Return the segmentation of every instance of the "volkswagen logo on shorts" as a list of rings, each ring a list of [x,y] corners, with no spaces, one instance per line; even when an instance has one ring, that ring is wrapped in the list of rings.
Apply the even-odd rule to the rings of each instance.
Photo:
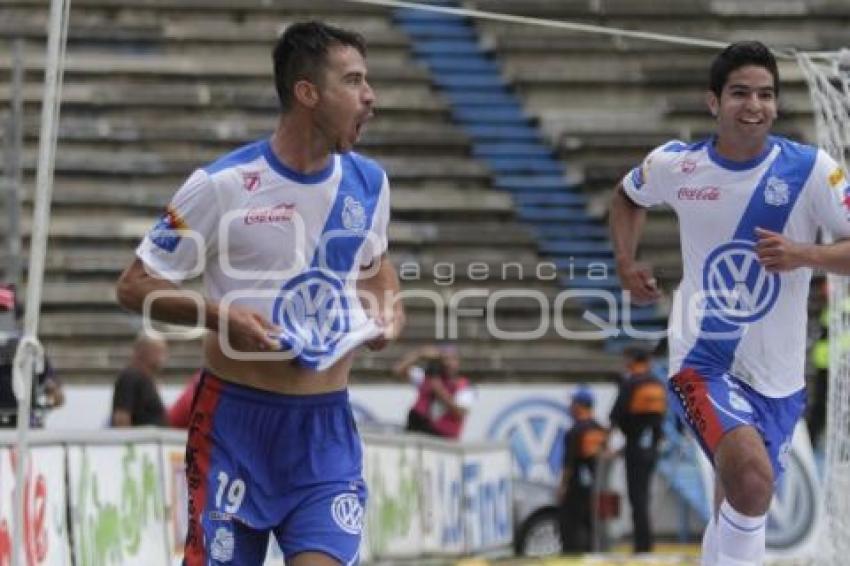
[[[488,432],[488,439],[507,441],[511,448],[519,476],[527,480],[550,484],[557,483],[562,468],[564,436],[573,422],[565,406],[546,399],[529,399],[510,405],[493,419]]]
[[[332,349],[349,329],[349,318],[350,300],[346,293],[342,280],[330,271],[319,269],[310,269],[288,281],[283,287],[273,306],[273,323],[281,327],[286,340],[294,343],[282,345],[298,349],[308,356],[319,356]]]
[[[731,324],[741,324],[750,323],[760,319],[772,308],[778,297],[780,286],[780,278],[778,274],[768,273],[759,262],[752,242],[736,240],[716,248],[707,258],[703,273],[703,281],[709,311]]]
[[[357,535],[361,533],[363,518],[363,508],[356,494],[350,493],[346,493],[338,495],[334,499],[331,508],[333,519],[340,528],[347,533]]]

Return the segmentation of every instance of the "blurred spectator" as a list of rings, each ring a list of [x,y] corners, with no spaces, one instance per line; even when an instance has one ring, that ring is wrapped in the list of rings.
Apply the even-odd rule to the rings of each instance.
[[[579,387],[573,395],[570,404],[570,413],[573,419],[573,425],[565,436],[564,465],[558,492],[560,507],[560,523],[563,548],[565,553],[592,552],[595,538],[595,526],[593,502],[598,460],[603,454],[607,441],[607,432],[595,419],[593,414],[594,398],[593,393],[587,387]]]
[[[408,415],[407,430],[453,439],[458,439],[461,435],[465,418],[475,401],[475,394],[468,379],[458,373],[460,365],[457,349],[452,346],[425,346],[407,354],[394,368],[396,375],[407,379],[418,388],[418,396]]]
[[[0,286],[0,428],[17,427],[18,402],[12,386],[14,359],[21,336],[19,326],[23,313],[23,308],[16,298],[15,289],[9,286]],[[64,394],[61,382],[56,375],[46,355],[45,355],[43,371],[34,376],[33,385],[30,423],[31,427],[39,428],[43,426],[47,410],[61,406],[64,402]]]
[[[638,347],[625,349],[626,370],[620,385],[618,395],[610,415],[611,426],[620,428],[625,437],[625,459],[628,495],[632,511],[633,527],[633,548],[636,553],[646,553],[652,551],[653,539],[649,513],[651,480],[658,458],[658,448],[663,434],[662,427],[666,411],[666,386],[651,371],[651,360],[649,352]]]
[[[152,425],[167,426],[167,415],[156,381],[166,362],[168,355],[167,343],[163,340],[140,333],[135,342],[130,363],[119,375],[115,383],[112,408],[112,426],[117,427]]]
[[[203,370],[199,369],[191,378],[182,391],[180,395],[170,407],[167,412],[167,419],[170,427],[188,429],[190,421],[192,407],[194,398]]]

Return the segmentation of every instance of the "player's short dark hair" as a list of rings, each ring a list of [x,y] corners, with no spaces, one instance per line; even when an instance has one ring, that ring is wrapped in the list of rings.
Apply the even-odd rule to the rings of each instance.
[[[365,57],[366,53],[365,40],[360,34],[316,21],[310,21],[291,24],[279,38],[273,51],[274,75],[275,84],[282,111],[287,111],[292,107],[294,85],[300,80],[309,80],[315,83],[319,81],[321,68],[325,65],[329,48],[336,46],[349,46],[355,48]]]
[[[778,68],[776,60],[769,48],[759,41],[741,41],[729,45],[719,54],[715,58],[710,68],[709,81],[709,89],[719,98],[728,79],[729,74],[741,67],[752,65],[763,67],[769,71],[773,78],[775,95],[778,96],[780,84]]]

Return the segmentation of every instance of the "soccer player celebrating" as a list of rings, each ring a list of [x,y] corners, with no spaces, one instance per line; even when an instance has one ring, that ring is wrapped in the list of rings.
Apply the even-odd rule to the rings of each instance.
[[[716,119],[715,135],[692,145],[673,140],[652,151],[615,189],[610,220],[619,278],[635,302],[652,302],[661,295],[649,266],[636,262],[636,250],[647,207],[667,203],[679,216],[684,274],[674,302],[669,331],[671,377],[667,383],[676,400],[674,407],[693,429],[716,471],[716,506],[703,538],[703,565],[743,566],[761,564],[765,553],[765,522],[775,483],[782,474],[794,427],[805,406],[804,367],[807,298],[812,269],[843,273],[850,271],[850,239],[827,245],[815,245],[818,228],[826,228],[840,238],[850,237],[850,187],[844,173],[824,151],[768,134],[777,114],[779,79],[775,58],[763,44],[750,41],[730,45],[712,61],[707,105]]]
[[[376,96],[367,81],[364,40],[358,34],[316,22],[291,24],[273,48],[274,75],[281,111],[272,137],[245,146],[192,173],[136,251],[137,258],[121,276],[117,292],[122,305],[162,321],[207,328],[204,344],[205,367],[195,396],[186,455],[189,490],[189,522],[184,563],[189,566],[213,564],[262,565],[272,532],[290,564],[296,566],[356,564],[367,492],[362,475],[362,453],[346,390],[354,349],[364,343],[378,349],[397,336],[403,324],[396,271],[386,256],[390,190],[386,175],[378,164],[351,151],[372,111]],[[180,288],[182,280],[203,273],[203,297]]]

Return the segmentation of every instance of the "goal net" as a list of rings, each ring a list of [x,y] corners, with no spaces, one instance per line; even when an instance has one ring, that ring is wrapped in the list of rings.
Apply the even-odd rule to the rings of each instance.
[[[826,456],[824,483],[824,526],[816,564],[825,566],[836,566],[847,563],[847,558],[850,554],[850,350],[847,346],[850,340],[850,278],[829,275],[830,303],[830,358],[827,413]],[[850,49],[843,49],[839,52],[816,54],[799,53],[797,58],[810,90],[815,116],[818,144],[841,164],[846,174],[850,160]],[[850,202],[850,194],[844,194],[845,202]]]

